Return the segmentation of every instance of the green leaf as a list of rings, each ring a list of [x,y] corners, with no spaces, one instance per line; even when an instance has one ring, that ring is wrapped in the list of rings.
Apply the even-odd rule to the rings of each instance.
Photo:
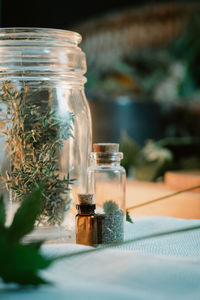
[[[4,254],[4,259],[1,263],[0,275],[5,282],[15,282],[19,284],[28,285],[38,285],[42,283],[48,283],[37,275],[38,270],[47,268],[51,264],[53,260],[45,257],[40,254],[37,249],[33,249],[28,245],[24,245],[17,243],[12,246],[7,248],[6,254]]]
[[[43,190],[42,184],[36,190],[24,199],[20,207],[15,214],[13,222],[9,228],[4,227],[0,229],[0,278],[6,283],[16,283],[22,285],[32,285],[36,286],[42,284],[48,284],[49,282],[39,276],[38,271],[46,268],[51,265],[54,259],[42,255],[39,251],[43,241],[37,241],[26,244],[23,244],[19,242],[21,238],[31,230],[32,230],[38,213],[40,212],[41,206],[41,198]],[[5,209],[2,197],[0,197],[0,208],[1,224],[4,224],[5,220]]]
[[[16,278],[13,277],[14,280],[10,281],[6,281],[9,282],[15,282],[21,285],[29,285],[38,286],[42,284],[49,284],[51,283],[47,281],[41,277],[37,274],[32,272],[26,272],[22,274],[21,274],[20,278],[18,275]]]
[[[40,240],[42,241],[37,241],[31,242],[28,244],[26,245],[29,247],[36,250],[39,250],[40,248],[44,242],[44,240]]]
[[[130,223],[134,223],[133,222],[127,209],[126,212],[126,221]]]
[[[1,269],[0,267],[0,272],[1,274],[2,264],[3,263],[5,259],[6,249],[6,231],[4,230],[5,231],[0,231],[0,263]]]
[[[3,199],[3,197],[1,194],[0,199],[0,230],[2,227],[3,229],[5,224],[6,218],[5,207]]]
[[[8,231],[8,237],[11,243],[12,242],[16,242],[20,240],[23,236],[27,234],[33,230],[35,221],[38,214],[40,213],[42,205],[41,200],[43,189],[42,185],[35,190],[28,196],[25,199],[22,203],[20,207],[17,211],[15,215],[12,223]]]

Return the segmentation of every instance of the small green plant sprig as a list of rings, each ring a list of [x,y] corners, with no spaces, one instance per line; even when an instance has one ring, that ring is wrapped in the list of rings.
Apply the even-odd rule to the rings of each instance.
[[[53,225],[62,223],[65,211],[69,209],[71,200],[70,195],[70,186],[75,181],[68,176],[60,179],[59,172],[59,154],[62,148],[63,144],[69,137],[73,137],[72,133],[73,129],[74,116],[70,112],[63,118],[59,116],[52,104],[52,90],[42,91],[30,89],[27,85],[19,92],[13,84],[9,83],[4,83],[0,96],[2,103],[6,105],[6,112],[1,112],[0,132],[6,137],[6,145],[8,157],[10,161],[11,167],[1,178],[6,185],[7,189],[12,191],[13,200],[20,201],[34,189],[37,182],[45,182],[45,189],[43,193],[43,197],[41,215],[38,215],[38,221],[42,223]]]
[[[132,219],[128,210],[126,210],[126,221],[133,224],[134,223]]]
[[[111,201],[106,201],[103,206],[103,209],[106,214],[112,214],[119,210],[119,207],[114,201],[110,200]]]
[[[119,211],[119,207],[118,206],[114,201],[110,200],[111,201],[106,201],[103,206],[104,213],[109,214],[113,214],[118,211]],[[133,223],[133,220],[132,220],[128,211],[127,209],[126,211],[126,221],[130,223]]]

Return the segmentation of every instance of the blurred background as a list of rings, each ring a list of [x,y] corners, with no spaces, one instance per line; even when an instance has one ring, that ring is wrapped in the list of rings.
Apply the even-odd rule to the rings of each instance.
[[[93,126],[93,142],[121,142],[121,149],[125,155],[123,162],[129,176],[133,176],[138,180],[153,181],[159,180],[167,170],[200,170],[200,34],[200,1],[110,1],[83,1],[79,3],[74,1],[49,1],[45,0],[23,1],[0,0],[1,27],[42,27],[66,29],[77,31],[83,36],[82,49],[86,54],[88,70],[86,76],[88,81],[85,88],[92,114]]]

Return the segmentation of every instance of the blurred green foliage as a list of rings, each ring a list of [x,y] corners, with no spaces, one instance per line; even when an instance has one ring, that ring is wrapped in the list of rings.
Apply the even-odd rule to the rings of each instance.
[[[200,168],[200,159],[199,155],[200,143],[200,138],[187,137],[181,138],[167,138],[157,141],[148,140],[143,148],[141,148],[137,145],[137,143],[126,134],[122,132],[120,144],[120,149],[124,154],[124,159],[122,160],[122,164],[126,169],[127,173],[135,178],[135,179],[145,181],[154,181],[164,174],[167,170],[184,169],[195,169]],[[188,147],[192,149],[192,150],[188,155]],[[134,170],[133,174],[129,174],[132,168]],[[187,150],[186,152],[183,151]]]
[[[173,101],[179,99],[186,99],[190,98],[199,100],[200,94],[200,42],[199,38],[200,32],[200,24],[199,11],[197,11],[190,20],[182,33],[166,46],[143,49],[139,50],[135,49],[125,57],[120,59],[103,71],[89,67],[87,73],[88,82],[86,86],[86,91],[93,96],[96,92],[97,96],[107,98],[114,97],[120,94],[145,96],[146,99],[156,99],[161,101],[168,100]]]

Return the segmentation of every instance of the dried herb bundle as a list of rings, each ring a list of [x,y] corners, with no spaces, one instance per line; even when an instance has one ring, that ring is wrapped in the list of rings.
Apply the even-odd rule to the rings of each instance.
[[[9,83],[4,83],[0,97],[1,101],[6,105],[6,113],[1,112],[0,132],[6,136],[6,146],[11,166],[5,177],[0,176],[6,184],[6,187],[12,191],[13,200],[20,201],[36,187],[38,182],[45,182],[45,188],[43,192],[42,207],[40,215],[37,220],[42,223],[48,223],[52,225],[61,223],[66,210],[68,210],[70,205],[70,190],[69,185],[73,183],[74,179],[70,179],[68,173],[67,178],[59,178],[59,153],[64,143],[72,134],[74,117],[72,113],[68,112],[67,117],[64,118],[58,115],[52,104],[52,91],[46,90],[41,91],[24,86],[19,92],[13,84]]]

